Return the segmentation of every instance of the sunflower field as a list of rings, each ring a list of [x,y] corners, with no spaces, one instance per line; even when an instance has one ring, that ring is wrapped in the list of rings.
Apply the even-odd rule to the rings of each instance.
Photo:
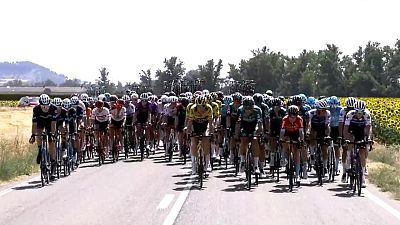
[[[0,100],[0,107],[16,107],[18,105],[19,101],[4,100]]]
[[[389,144],[400,144],[400,98],[379,98],[361,97],[357,99],[365,101],[367,109],[370,111],[372,117],[374,137],[378,138],[382,143]],[[345,107],[345,98],[340,98],[341,105]]]

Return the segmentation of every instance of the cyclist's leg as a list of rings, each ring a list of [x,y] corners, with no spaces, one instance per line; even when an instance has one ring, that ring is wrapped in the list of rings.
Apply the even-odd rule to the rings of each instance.
[[[252,146],[254,154],[253,156],[254,158],[254,170],[256,173],[260,173],[259,166],[261,150],[260,141],[259,143],[258,137],[254,137],[251,141],[252,141]]]
[[[269,138],[269,144],[271,152],[270,159],[270,166],[274,166],[275,164],[274,165],[275,159],[275,153],[277,149],[277,145],[276,143],[277,139],[271,132],[271,136]]]
[[[194,137],[192,137],[191,140],[191,147],[190,145],[191,150],[191,154],[192,168],[192,174],[195,174],[197,169],[196,158],[198,154],[197,149],[198,138]]]
[[[298,150],[301,150],[296,147],[298,146],[293,145],[292,148],[294,159],[295,169],[296,177],[299,177],[300,175],[300,151]]]
[[[240,138],[240,143],[239,152],[241,165],[240,166],[240,171],[241,173],[244,172],[245,162],[246,154],[248,150],[249,138],[245,136],[241,137]]]

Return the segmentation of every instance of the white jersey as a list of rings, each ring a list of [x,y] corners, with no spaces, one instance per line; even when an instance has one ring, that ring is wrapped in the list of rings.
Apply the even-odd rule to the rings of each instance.
[[[109,110],[106,108],[104,106],[100,112],[98,108],[95,108],[92,113],[92,118],[90,119],[100,122],[105,122],[109,121]]]
[[[330,111],[328,110],[326,110],[325,115],[324,117],[319,117],[317,114],[317,109],[312,109],[307,112],[309,116],[309,120],[310,120],[312,125],[317,124],[321,125],[322,124],[328,125],[329,127],[331,119],[330,118]]]
[[[115,108],[117,107],[113,107],[113,110],[112,108],[110,112],[111,116],[111,119],[115,121],[123,121],[121,120],[125,119],[126,115],[126,109],[127,108],[123,107],[120,109]]]
[[[171,107],[171,103],[169,103],[165,105],[164,108],[163,113],[165,116],[172,117],[176,114],[176,106],[175,108]]]
[[[348,125],[353,124],[357,126],[361,126],[363,125],[367,126],[371,125],[371,118],[370,114],[368,110],[366,110],[362,113],[362,117],[358,118],[356,116],[357,113],[356,110],[352,110],[347,113],[345,122],[345,126],[350,126]]]
[[[136,110],[134,105],[131,103],[130,102],[127,106],[126,104],[124,105],[128,107],[125,107],[126,111],[126,117],[133,117],[135,113],[135,109]]]

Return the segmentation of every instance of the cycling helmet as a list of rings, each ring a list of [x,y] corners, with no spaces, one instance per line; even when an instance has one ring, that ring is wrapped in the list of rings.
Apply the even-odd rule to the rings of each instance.
[[[89,97],[86,93],[84,93],[80,95],[80,99],[85,102],[87,102]]]
[[[93,97],[89,97],[88,100],[91,104],[92,103],[94,102],[94,98]]]
[[[234,101],[237,101],[235,100],[240,101],[242,100],[242,95],[239,93],[237,92],[232,95]]]
[[[313,105],[314,107],[316,103],[316,99],[314,97],[310,96],[310,98],[309,96],[306,103],[308,104],[308,105],[313,107]]]
[[[253,99],[256,105],[261,105],[263,102],[263,96],[259,93],[257,93],[253,95]]]
[[[131,92],[128,88],[126,91],[125,89],[125,94],[128,95],[132,94],[131,93]]]
[[[203,96],[204,95],[206,95],[210,93],[209,90],[205,89],[202,91]]]
[[[129,95],[123,95],[122,98],[122,100],[126,101],[124,102],[129,102],[130,100],[130,99]]]
[[[243,101],[243,106],[246,107],[251,107],[255,105],[255,102],[253,98],[249,96],[246,96]]]
[[[105,93],[104,95],[107,101],[108,101],[111,95],[110,93]]]
[[[46,94],[41,94],[39,98],[39,104],[42,105],[49,105],[51,101],[50,97]]]
[[[165,103],[163,104],[168,103],[168,96],[166,95],[162,95],[160,99],[162,103]]]
[[[149,93],[143,93],[140,95],[140,99],[143,100],[148,100],[149,95],[147,94]]]
[[[205,105],[207,104],[207,100],[205,96],[201,95],[197,97],[195,101],[196,105]]]
[[[299,109],[296,105],[292,105],[288,107],[288,114],[291,115],[298,115],[299,111]]]
[[[366,107],[366,105],[364,101],[360,100],[358,100],[354,105],[354,109],[358,111],[364,111]]]
[[[174,96],[170,96],[172,97],[169,97],[169,102],[172,103],[177,103],[178,101],[178,97]]]
[[[318,109],[327,109],[328,107],[327,101],[325,100],[319,100],[318,102],[317,100],[316,107]]]
[[[345,103],[346,101],[346,107],[349,108],[354,108],[354,105],[357,101],[357,99],[353,97],[347,97]]]
[[[267,90],[266,93],[266,95],[271,96],[273,96],[273,94],[272,90]]]
[[[212,92],[210,95],[210,97],[212,101],[216,101],[218,98],[218,94],[216,92]]]
[[[225,105],[230,105],[231,102],[232,104],[233,100],[232,96],[228,95],[229,96],[224,96],[224,97],[223,101]]]
[[[282,101],[280,102],[284,102],[285,101],[285,97],[283,96],[279,96],[278,98]]]
[[[185,95],[186,93],[186,97],[190,97],[194,95],[190,92],[186,92]]]
[[[201,95],[204,94],[200,91],[197,91],[193,94],[196,95]]]
[[[118,99],[119,98],[115,95],[111,95],[109,98],[109,101],[112,102],[116,102]]]
[[[168,96],[171,97],[172,96],[176,96],[176,94],[172,91],[170,92],[169,92]]]
[[[329,106],[334,107],[336,107],[340,105],[340,103],[339,99],[335,96],[332,96],[330,97],[328,102]]]
[[[301,104],[302,103],[302,99],[300,95],[295,95],[294,97],[293,95],[292,102],[294,104]]]
[[[103,94],[102,94],[98,96],[97,99],[98,100],[105,101],[106,100],[106,96]]]
[[[71,106],[71,100],[67,98],[63,100],[62,103],[62,104],[65,109],[69,109]]]
[[[95,104],[96,108],[100,108],[104,106],[104,102],[102,100],[98,100],[98,102],[97,100]]]
[[[62,104],[62,99],[57,97],[53,99],[53,103],[57,106],[61,106]]]
[[[279,108],[282,104],[282,102],[280,98],[275,98],[271,100],[271,105],[274,106],[279,106]]]
[[[219,100],[222,100],[224,97],[224,95],[222,91],[220,91],[216,92],[217,95]]]
[[[318,100],[321,100],[326,98],[326,96],[322,95],[318,97]]]
[[[299,94],[299,96],[301,99],[303,104],[306,104],[307,100],[307,98],[305,94]]]
[[[138,94],[134,93],[131,95],[131,100],[134,101],[132,100],[137,100],[138,98]]]
[[[71,104],[74,105],[78,105],[79,101],[78,97],[76,96],[75,96],[71,98]]]

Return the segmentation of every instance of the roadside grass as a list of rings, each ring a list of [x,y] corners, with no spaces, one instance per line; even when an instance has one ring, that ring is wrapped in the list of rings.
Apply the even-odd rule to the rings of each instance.
[[[0,139],[0,181],[8,181],[16,177],[23,175],[30,175],[38,170],[36,163],[36,157],[37,151],[35,145],[31,145],[20,135],[16,135],[14,139]]]
[[[400,146],[388,146],[378,145],[374,150],[369,153],[368,157],[370,162],[368,164],[369,172],[368,179],[373,183],[379,187],[383,191],[392,193],[394,198],[397,200],[400,200],[400,152],[399,150]]]

